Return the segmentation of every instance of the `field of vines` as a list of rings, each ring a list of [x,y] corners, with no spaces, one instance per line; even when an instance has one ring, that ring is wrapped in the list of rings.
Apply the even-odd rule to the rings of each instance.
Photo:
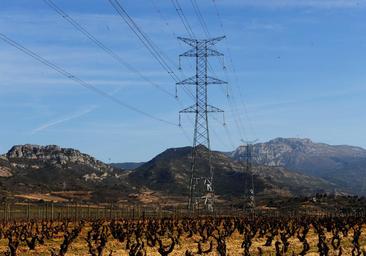
[[[37,221],[13,221],[3,222],[0,226],[0,255],[7,255],[104,255],[132,255],[136,256],[151,255],[184,255],[188,256],[199,255],[246,255],[366,255],[366,225],[364,217],[314,217],[307,216],[301,217],[263,217],[257,216],[243,217],[201,217],[120,219],[76,220],[69,219]]]

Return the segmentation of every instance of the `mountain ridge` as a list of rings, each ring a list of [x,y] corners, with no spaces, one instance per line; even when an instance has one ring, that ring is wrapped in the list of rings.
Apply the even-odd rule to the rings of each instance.
[[[309,139],[287,138],[277,138],[267,142],[254,144],[251,146],[252,150],[253,162],[258,165],[277,166],[282,166],[290,170],[298,171],[306,175],[323,178],[340,186],[353,193],[362,194],[366,193],[364,186],[366,174],[366,148],[344,145],[331,145],[324,143],[316,143]],[[246,147],[237,147],[235,151],[228,153],[234,160],[241,161],[245,160],[246,153]]]
[[[162,202],[167,198],[172,198],[176,201],[185,201],[188,191],[188,186],[190,174],[191,152],[191,147],[174,148],[168,149],[134,170],[124,170],[102,162],[75,149],[61,148],[55,145],[43,146],[27,144],[14,146],[4,155],[0,159],[0,195],[4,197],[14,196],[18,194],[28,195],[33,194],[50,194],[69,198],[71,191],[84,195],[82,199],[75,197],[71,200],[81,200],[103,202],[107,201],[146,202],[153,200],[158,203]],[[213,151],[212,156],[215,175],[215,191],[223,200],[236,201],[242,198],[244,184],[254,175],[255,186],[257,195],[263,197],[309,195],[319,193],[331,192],[335,186],[324,180],[307,176],[300,173],[290,172],[282,167],[275,167],[256,166],[254,172],[247,172],[244,164],[233,160],[224,153]],[[207,169],[203,160],[199,160],[198,165],[198,172],[203,174]],[[204,159],[206,148],[200,147],[200,153]]]

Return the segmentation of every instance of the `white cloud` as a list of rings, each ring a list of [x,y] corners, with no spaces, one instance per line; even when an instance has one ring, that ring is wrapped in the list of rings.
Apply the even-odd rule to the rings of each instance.
[[[54,126],[59,125],[63,123],[67,122],[71,120],[79,118],[93,111],[98,107],[96,106],[92,106],[85,108],[71,114],[55,120],[50,121],[32,130],[32,134],[39,132],[40,132]]]

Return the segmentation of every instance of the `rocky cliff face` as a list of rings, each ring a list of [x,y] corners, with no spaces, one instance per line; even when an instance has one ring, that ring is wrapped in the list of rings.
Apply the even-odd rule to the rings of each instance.
[[[339,185],[354,193],[366,194],[366,187],[364,184],[366,173],[366,150],[359,147],[355,147],[343,145],[339,145],[335,146],[322,143],[313,143],[310,139],[278,138],[268,142],[255,144],[252,147],[252,156],[255,164],[269,166],[282,166],[290,170],[300,171],[304,174],[323,178]],[[229,155],[236,160],[243,161],[246,159],[246,147],[240,147]]]
[[[272,166],[291,166],[302,162],[310,157],[327,158],[335,157],[342,158],[366,158],[366,150],[361,148],[343,145],[339,146],[333,146],[321,143],[313,143],[310,139],[284,138],[278,138],[268,142],[255,144],[252,147],[252,154],[254,163]],[[230,153],[231,157],[237,160],[246,160],[246,146],[242,146]]]
[[[86,154],[84,154],[77,150],[69,148],[62,148],[58,146],[54,145],[43,146],[27,144],[25,145],[20,145],[14,146],[10,149],[6,155],[6,157],[10,162],[14,163],[16,167],[25,168],[29,167],[23,162],[31,162],[34,164],[35,162],[42,163],[46,163],[50,165],[54,165],[65,166],[72,164],[78,164],[88,166],[95,169],[99,171],[111,171],[114,169],[112,167]],[[20,161],[24,163],[15,163]]]
[[[126,180],[124,171],[116,167],[113,167],[77,150],[68,148],[64,148],[54,145],[43,146],[26,144],[14,146],[4,155],[0,156],[0,197],[7,195],[42,193],[50,193],[63,191],[83,191],[90,196],[89,200],[98,201],[109,201],[127,197],[129,193],[134,191]]]
[[[265,197],[309,195],[319,192],[331,192],[335,187],[334,185],[321,179],[307,176],[299,173],[289,171],[282,167],[255,166],[252,170],[247,170],[245,164],[235,161],[223,153],[219,152],[212,152],[211,157],[214,176],[214,181],[215,193],[223,197],[235,197],[240,198],[245,192],[243,188],[251,182],[252,174],[255,188],[256,194]],[[191,147],[182,148],[168,149],[129,174],[130,182],[137,186],[144,187],[156,191],[160,191],[167,194],[173,194],[188,195],[189,180],[191,173]],[[197,168],[196,173],[197,176],[209,175],[209,171],[205,149],[200,148],[198,152],[198,157],[196,161]]]

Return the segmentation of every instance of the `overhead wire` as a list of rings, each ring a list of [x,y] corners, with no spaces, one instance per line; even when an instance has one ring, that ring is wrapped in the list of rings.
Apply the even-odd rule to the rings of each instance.
[[[248,113],[248,110],[244,100],[244,97],[241,89],[238,85],[239,80],[238,77],[237,73],[233,60],[231,51],[228,45],[227,41],[224,41],[225,44],[231,68],[234,74],[235,80],[234,86],[237,88],[239,95],[240,99],[239,101],[244,111],[244,113],[247,119],[249,127],[252,133],[257,138],[256,133],[254,127],[253,129],[253,124],[251,119]],[[219,9],[217,5],[216,0],[212,0],[214,7],[222,32],[225,33],[226,31]]]
[[[210,32],[209,32],[207,24],[203,16],[199,6],[196,0],[190,0],[190,2],[191,4],[198,21],[206,37],[207,38],[211,38]],[[213,75],[217,76],[215,71],[212,66],[210,62],[208,62],[208,68],[211,73],[213,73]],[[220,58],[218,58],[225,70],[225,65],[223,59],[223,58],[218,57]],[[227,90],[224,89],[226,88],[220,87],[226,95],[227,95]],[[213,44],[213,49],[217,50],[216,46],[214,45]],[[227,79],[227,76],[225,72],[226,77]],[[178,1],[180,0],[175,0]]]
[[[103,91],[91,84],[79,78],[73,74],[51,62],[42,57],[38,54],[30,50],[19,43],[13,40],[0,32],[0,39],[9,45],[17,49],[36,60],[54,70],[65,77],[75,82],[83,87],[92,91],[114,102],[123,107],[157,121],[173,126],[179,126],[174,123],[169,121],[155,116],[149,113],[139,109],[131,105],[124,102],[110,94]]]
[[[211,38],[211,36],[205,20],[200,9],[199,5],[198,5],[196,0],[190,0],[192,6],[198,21],[201,27],[207,38]],[[236,102],[230,98],[229,97],[229,89],[227,85],[226,88],[220,87],[225,95],[226,96],[228,105],[233,113],[236,108],[237,110]],[[245,130],[244,126],[241,121],[240,118],[235,116],[234,119],[237,130],[241,139],[244,139],[245,135]],[[224,72],[226,80],[230,81],[229,78],[225,65],[224,61],[220,58],[218,59],[221,60],[221,63],[224,67]],[[233,141],[232,140],[228,126],[224,126],[225,132],[226,133],[229,140],[229,141]],[[216,74],[210,63],[208,63],[208,68],[216,77]],[[215,46],[212,47],[216,50],[217,50]],[[234,144],[232,148],[235,148]]]
[[[163,88],[158,84],[154,82],[144,75],[131,65],[127,62],[110,48],[104,44],[82,26],[74,19],[68,14],[64,11],[51,0],[43,0],[46,4],[68,22],[77,30],[83,34],[100,48],[125,67],[136,74],[144,80],[158,89],[168,95],[178,100],[175,95],[171,93],[167,90]],[[180,126],[182,132],[187,140],[191,141],[185,130]]]
[[[193,31],[189,21],[188,20],[180,4],[179,5],[179,0],[171,0],[171,1],[185,28],[188,35],[192,38],[196,38],[195,34]],[[198,5],[196,1],[194,0],[190,0],[198,20],[207,38],[211,37],[206,23]],[[229,129],[226,125],[224,125],[224,129],[229,141],[232,145],[234,149],[235,148],[234,144],[233,144]],[[213,73],[216,77],[216,74],[213,69],[210,63],[208,63],[208,67],[209,71]],[[227,97],[228,95],[227,91],[224,90],[224,94],[225,92]],[[215,50],[216,50],[216,46],[213,46]],[[239,129],[238,127],[239,131],[241,131],[240,127]],[[228,75],[225,72],[226,76]],[[223,65],[224,67],[224,63],[222,63]],[[237,126],[239,127],[239,123]]]
[[[148,50],[151,54],[160,64],[174,80],[178,82],[180,80],[171,67],[170,67],[162,53],[152,41],[140,28],[131,17],[128,13],[119,2],[118,0],[109,0],[109,1],[111,5],[125,22],[133,32]]]
[[[155,9],[159,16],[162,21],[169,30],[171,30],[173,37],[178,43],[181,49],[182,48],[183,50],[182,42],[179,40],[177,40],[178,37],[174,30],[170,28],[170,24],[167,18],[160,9],[156,1],[157,0],[151,0],[152,6]],[[187,117],[187,118],[193,126],[194,123],[193,120],[189,114]],[[177,99],[181,107],[184,108],[182,103],[177,96]],[[180,70],[181,71],[183,76],[185,77],[184,71],[181,67]],[[186,86],[188,85],[182,84],[184,90],[184,87],[188,87]],[[193,68],[193,67],[190,63],[190,67]],[[177,95],[179,94],[176,91]],[[183,128],[182,125],[181,127]]]
[[[171,77],[176,83],[181,80],[168,63],[166,59],[168,59],[162,52],[154,43],[148,36],[147,34],[142,31],[142,30],[136,23],[128,13],[124,7],[120,4],[118,0],[108,0],[111,5],[128,26],[154,58]],[[195,98],[194,94],[189,89],[185,88],[185,91],[190,97]]]
[[[83,27],[74,19],[68,14],[64,11],[51,0],[43,0],[46,4],[68,22],[77,30],[83,34],[100,48],[121,64],[139,76],[144,80],[163,92],[168,95],[178,100],[175,95],[171,93],[154,82],[145,76],[135,68],[131,65],[125,61],[116,53],[111,49],[104,44]],[[182,131],[187,139],[187,140],[191,141],[190,140],[183,128],[182,127]]]
[[[191,38],[195,38],[195,35],[189,22],[188,21],[178,0],[171,0],[172,3],[180,19],[184,26],[187,33]]]
[[[173,37],[178,43],[181,49],[182,48],[183,50],[183,46],[181,40],[176,40],[178,39],[178,35],[176,33],[174,29],[172,29],[170,23],[168,19],[161,10],[156,0],[151,0],[152,6],[156,11],[166,27],[170,30]],[[184,72],[182,68],[178,69],[181,71],[185,78]],[[194,66],[190,65],[191,68],[194,68],[192,67]]]
[[[129,27],[131,30],[138,38],[148,50],[150,53],[176,82],[180,80],[173,70],[169,65],[161,52],[156,46],[150,39],[140,28],[134,21],[128,13],[119,2],[118,0],[108,0],[111,5],[119,15],[125,22]]]
[[[211,37],[207,25],[198,5],[196,0],[190,0],[191,4],[204,33],[205,33],[206,37],[209,38]],[[235,116],[234,120],[237,128],[239,132],[239,136],[240,136],[242,140],[245,136],[245,130],[244,126],[241,121],[241,119]],[[223,91],[226,96],[228,103],[229,107],[233,113],[235,109],[238,109],[236,105],[236,101],[229,98],[229,89],[230,88],[226,87],[226,92],[224,89]],[[219,59],[224,67],[225,74],[226,80],[229,80],[229,76],[228,76],[224,61],[219,58]],[[228,126],[225,126],[225,131],[228,136],[229,140],[231,140],[232,141],[230,133]],[[210,63],[208,63],[208,67],[211,72],[215,75],[215,73]],[[215,50],[216,50],[216,46],[213,46]],[[222,87],[219,88],[223,89]],[[235,146],[232,147],[235,148]]]
[[[77,30],[84,35],[90,40],[98,47],[109,55],[119,63],[137,75],[145,81],[155,87],[159,90],[170,96],[174,97],[174,94],[165,89],[158,84],[152,81],[130,64],[126,62],[123,58],[99,40],[82,26],[74,19],[68,14],[64,11],[51,0],[43,0],[46,4],[64,19],[69,23]]]

